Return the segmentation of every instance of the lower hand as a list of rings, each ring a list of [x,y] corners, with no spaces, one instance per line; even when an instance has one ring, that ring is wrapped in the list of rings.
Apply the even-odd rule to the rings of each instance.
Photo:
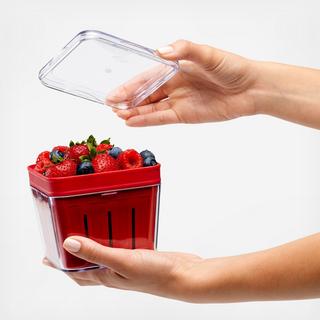
[[[203,259],[195,255],[189,254],[136,249],[137,250],[111,248],[103,246],[87,238],[76,236],[65,239],[64,248],[73,255],[93,263],[107,267],[78,273],[68,273],[66,274],[80,285],[102,285],[113,288],[138,291],[174,299],[197,303],[254,301],[255,300],[278,300],[316,298],[320,297],[320,278],[319,274],[320,258],[319,250],[320,244],[320,233],[270,249],[237,256]]]
[[[205,260],[195,255],[191,254],[167,252],[160,252],[149,250],[138,249],[134,250],[112,248],[103,246],[92,240],[82,237],[74,236],[65,240],[64,247],[67,251],[76,256],[92,263],[107,267],[108,268],[89,270],[85,272],[71,272],[66,274],[77,283],[82,286],[103,285],[107,287],[128,290],[139,291],[165,297],[194,302],[198,300],[201,295],[198,291],[203,287],[197,276],[198,268]],[[49,264],[46,259],[44,263]]]

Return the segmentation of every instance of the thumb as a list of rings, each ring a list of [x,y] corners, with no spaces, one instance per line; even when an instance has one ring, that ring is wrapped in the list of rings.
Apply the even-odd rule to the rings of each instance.
[[[192,42],[185,40],[178,40],[172,44],[161,48],[157,49],[158,54],[163,58],[170,60],[188,60],[200,65],[204,68],[212,70],[221,63],[225,56],[225,52],[221,50],[205,45],[196,44]]]
[[[83,237],[77,236],[73,236],[66,239],[63,244],[64,249],[73,255],[80,258],[92,263],[108,267],[113,270],[122,275],[126,277],[130,271],[130,266],[132,266],[134,262],[134,251],[126,249],[116,248],[112,248],[104,246],[90,239]]]

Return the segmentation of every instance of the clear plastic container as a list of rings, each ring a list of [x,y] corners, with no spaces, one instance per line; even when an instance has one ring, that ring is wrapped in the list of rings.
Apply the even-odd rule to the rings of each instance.
[[[157,244],[157,236],[160,189],[160,165],[155,166],[85,175],[54,178],[48,178],[35,171],[33,165],[28,167],[30,184],[34,201],[38,212],[45,248],[45,255],[52,264],[57,268],[64,271],[80,271],[100,267],[76,257],[64,250],[63,243],[67,237],[76,235],[90,238],[105,246],[132,249],[140,248],[147,249],[155,249]]]
[[[50,60],[39,72],[39,78],[43,84],[51,88],[90,100],[102,104],[121,109],[126,109],[134,107],[138,105],[168,80],[175,75],[179,68],[179,63],[165,60],[156,55],[154,50],[139,45],[99,31],[83,31],[74,37],[62,50],[58,55]]]

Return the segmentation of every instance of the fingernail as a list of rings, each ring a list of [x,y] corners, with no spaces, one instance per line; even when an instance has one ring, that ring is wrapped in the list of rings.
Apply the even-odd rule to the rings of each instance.
[[[117,116],[121,118],[122,119],[126,120],[130,116],[131,112],[127,110],[122,110],[117,112]]]
[[[77,252],[79,251],[81,247],[81,243],[79,241],[72,239],[66,239],[63,244],[64,248],[68,250],[69,251],[73,252]]]
[[[169,54],[173,53],[174,50],[172,46],[167,46],[157,49],[158,52],[163,55]]]

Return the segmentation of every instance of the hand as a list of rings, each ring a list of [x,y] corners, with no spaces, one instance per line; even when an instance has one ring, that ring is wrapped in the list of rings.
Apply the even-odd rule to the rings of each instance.
[[[197,277],[197,268],[203,263],[204,259],[192,254],[160,252],[149,250],[141,250],[117,249],[103,246],[87,238],[77,236],[73,236],[65,241],[64,248],[72,254],[93,263],[107,267],[108,268],[96,269],[84,272],[71,272],[66,274],[81,286],[102,285],[113,288],[140,291],[160,296],[187,301],[196,301],[200,295],[197,288],[201,289],[201,283]],[[49,263],[45,258],[44,263],[49,265]]]
[[[254,63],[249,60],[233,54],[204,45],[199,45],[188,41],[180,40],[169,46],[158,50],[158,54],[162,57],[169,60],[180,60],[181,71],[154,93],[138,107],[126,110],[113,109],[119,117],[124,118],[128,126],[145,126],[175,123],[197,123],[228,120],[242,116],[255,114],[255,106],[249,90],[254,87],[256,76]],[[131,96],[130,87],[126,86],[126,95]],[[130,100],[122,95],[123,101]]]
[[[84,272],[68,273],[66,274],[81,286],[92,285],[103,285],[113,288],[138,291],[184,301],[201,303],[218,302],[233,302],[263,300],[278,300],[316,298],[320,297],[320,277],[319,273],[320,259],[319,249],[320,245],[320,233],[270,249],[253,253],[230,257],[203,259],[195,255],[189,254],[136,249],[137,250],[111,248],[103,246],[87,238],[76,236],[65,239],[64,248],[73,255],[99,265],[107,267]],[[50,265],[46,258],[43,263]]]
[[[222,121],[236,118],[242,116],[258,114],[266,114],[311,127],[320,129],[320,70],[274,63],[253,61],[209,46],[195,44],[188,41],[179,40],[170,46],[158,50],[158,54],[162,57],[169,60],[180,60],[181,71],[145,100],[140,106],[126,110],[113,109],[114,112],[130,126],[146,126],[179,123],[196,123]],[[155,70],[150,70],[115,90],[116,94],[110,97],[114,105],[129,101],[138,85],[145,82]]]

